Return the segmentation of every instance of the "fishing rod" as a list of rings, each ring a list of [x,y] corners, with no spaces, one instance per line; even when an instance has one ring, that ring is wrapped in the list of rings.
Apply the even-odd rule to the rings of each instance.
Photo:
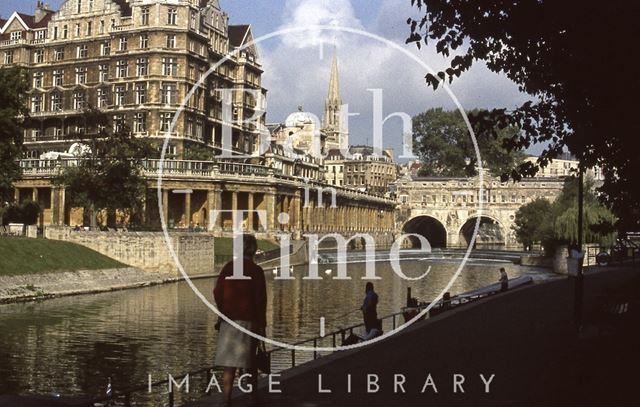
[[[344,314],[340,315],[334,319],[336,320],[341,319],[352,314],[353,313],[357,311],[361,311],[361,309],[360,308],[356,308]]]

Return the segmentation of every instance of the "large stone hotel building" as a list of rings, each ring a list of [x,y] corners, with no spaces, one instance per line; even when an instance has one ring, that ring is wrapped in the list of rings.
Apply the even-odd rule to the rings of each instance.
[[[258,141],[258,130],[256,124],[264,121],[264,90],[261,86],[262,72],[254,46],[248,46],[239,52],[232,52],[253,40],[249,25],[229,25],[227,15],[221,10],[217,0],[67,0],[56,13],[39,1],[34,15],[15,13],[6,21],[0,21],[0,58],[3,66],[15,65],[27,68],[32,85],[30,93],[30,118],[24,142],[31,157],[36,158],[48,151],[63,151],[75,141],[67,136],[83,131],[82,111],[90,105],[108,112],[115,126],[128,126],[136,135],[164,139],[170,131],[171,122],[180,104],[211,66],[230,56],[196,88],[172,131],[168,152],[171,156],[183,157],[189,148],[197,144],[218,148],[222,147],[223,89],[238,89],[232,93],[232,149],[240,153],[253,153]],[[260,117],[253,123],[245,123],[241,118]],[[252,89],[258,93],[244,92],[239,89]]]
[[[378,232],[388,236],[393,229],[395,201],[369,192],[337,186],[331,189],[324,178],[323,159],[308,149],[285,150],[276,134],[269,134],[265,121],[265,90],[262,86],[262,70],[249,25],[232,25],[216,0],[66,0],[57,12],[38,1],[34,15],[14,13],[6,20],[0,20],[0,67],[19,66],[27,71],[31,85],[28,96],[30,112],[25,131],[25,156],[21,161],[22,179],[15,183],[15,201],[32,200],[38,202],[42,211],[39,226],[88,224],[83,209],[70,207],[65,187],[52,182],[62,166],[75,164],[84,150],[76,136],[85,130],[83,111],[91,106],[109,114],[115,130],[125,126],[138,136],[169,143],[164,166],[150,157],[143,172],[150,185],[141,220],[147,226],[156,226],[164,218],[169,227],[182,228],[200,225],[213,232],[226,233],[234,227],[240,210],[243,229],[272,236],[286,230],[298,236],[306,232]],[[307,129],[296,122],[282,134],[288,137],[293,133],[303,139],[311,134],[321,134],[321,150],[338,147],[346,137],[339,121],[341,103],[335,54],[322,128]],[[308,200],[317,191],[325,200]],[[162,186],[158,192],[157,182],[162,166]],[[214,161],[211,153],[228,156]],[[109,221],[105,216],[100,221],[103,225]]]

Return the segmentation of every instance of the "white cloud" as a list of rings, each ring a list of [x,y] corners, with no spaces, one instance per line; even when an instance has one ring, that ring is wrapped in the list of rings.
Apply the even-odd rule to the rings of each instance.
[[[303,29],[313,26],[320,26],[362,28],[361,22],[356,18],[354,8],[349,0],[328,0],[319,2],[315,0],[287,0],[282,24],[278,29],[283,30],[290,30]],[[282,42],[286,45],[293,48],[305,48],[311,46],[318,46],[324,43],[341,43],[341,34],[334,31],[318,30],[309,29],[299,34],[288,34],[282,37]]]

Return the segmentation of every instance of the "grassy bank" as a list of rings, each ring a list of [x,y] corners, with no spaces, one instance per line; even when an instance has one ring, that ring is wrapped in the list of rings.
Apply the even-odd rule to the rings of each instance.
[[[67,242],[44,239],[36,239],[9,237],[1,237],[0,242],[0,275],[20,275],[50,272],[118,268],[126,266],[110,258],[83,246]]]

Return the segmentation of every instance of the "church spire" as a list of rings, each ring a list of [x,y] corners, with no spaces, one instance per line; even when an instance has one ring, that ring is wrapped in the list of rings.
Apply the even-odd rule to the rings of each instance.
[[[337,50],[334,45],[328,94],[325,100],[325,105],[323,117],[323,129],[326,136],[325,148],[339,148],[345,143],[347,143],[348,129],[343,127],[342,118],[342,99],[340,93],[339,76],[338,71]]]
[[[322,117],[322,126],[329,134],[328,141],[336,143],[340,143],[340,133],[342,130],[342,120],[341,116],[342,108],[342,99],[340,96],[340,82],[338,78],[338,58],[335,45],[333,48],[333,57],[331,63],[331,75],[329,78],[329,92],[324,102],[324,113]]]
[[[327,101],[341,104],[340,90],[339,83],[338,69],[337,56],[337,51],[334,45],[333,53],[331,71],[330,79],[329,84],[329,91]]]

